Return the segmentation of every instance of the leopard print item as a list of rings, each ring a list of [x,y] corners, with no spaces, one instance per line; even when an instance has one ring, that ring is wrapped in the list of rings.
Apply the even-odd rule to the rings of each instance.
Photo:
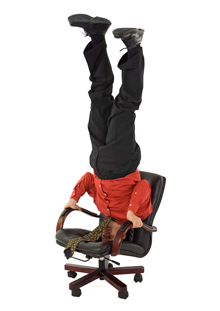
[[[92,231],[88,234],[82,237],[77,238],[73,238],[69,240],[65,248],[64,253],[67,259],[68,259],[73,255],[78,244],[82,241],[95,241],[99,239],[102,235],[102,234],[107,227],[110,221],[110,220],[114,220],[111,218],[107,218],[98,226]],[[71,251],[71,256],[69,251],[66,250],[70,249]]]

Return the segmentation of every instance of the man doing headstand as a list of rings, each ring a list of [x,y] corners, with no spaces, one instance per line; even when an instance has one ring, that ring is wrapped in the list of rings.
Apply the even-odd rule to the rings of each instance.
[[[84,174],[80,180],[76,183],[69,200],[63,208],[81,209],[77,204],[81,196],[87,192],[93,199],[99,211],[107,217],[113,218],[104,232],[102,236],[102,241],[107,241],[112,240],[121,224],[128,220],[133,223],[133,228],[138,228],[143,225],[142,221],[147,218],[152,211],[151,196],[151,187],[147,180],[141,180],[140,174],[137,168],[140,162],[141,156],[140,148],[135,139],[135,110],[138,110],[142,99],[144,64],[144,58],[142,48],[140,45],[143,36],[144,30],[135,28],[118,28],[113,31],[115,38],[120,38],[124,43],[127,49],[127,53],[120,59],[118,66],[122,71],[122,84],[118,95],[114,99],[112,95],[112,89],[114,77],[106,49],[105,34],[111,24],[109,20],[98,17],[93,18],[87,15],[81,14],[78,14],[68,17],[70,25],[83,28],[86,34],[91,37],[91,40],[84,50],[84,55],[88,65],[90,73],[91,87],[89,94],[91,101],[91,107],[88,128],[92,145],[92,151],[90,157],[90,165],[95,170],[93,174],[88,172]]]

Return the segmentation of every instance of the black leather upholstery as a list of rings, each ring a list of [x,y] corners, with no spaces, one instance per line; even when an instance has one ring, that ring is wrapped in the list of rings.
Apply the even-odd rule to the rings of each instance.
[[[101,240],[93,242],[82,241],[77,245],[76,251],[92,257],[98,258],[101,257],[108,255],[111,251],[111,242],[103,242]],[[77,229],[73,228],[75,229],[62,229],[57,232],[56,237],[56,242],[61,246],[65,247],[68,242],[71,238],[74,238],[81,237],[89,233],[90,231],[83,229]]]
[[[123,255],[135,257],[144,257],[149,251],[151,247],[152,243],[152,233],[145,230],[141,228],[135,229],[131,229],[127,232],[126,237],[122,243],[120,251],[120,255]],[[146,224],[152,225],[155,216],[158,210],[163,194],[165,186],[166,181],[165,177],[156,174],[140,171],[141,177],[142,179],[146,179],[151,185],[152,194],[151,192],[152,199],[153,211],[143,222]],[[76,251],[80,252],[89,256],[97,258],[102,257],[111,253],[111,246],[112,242],[103,242],[101,240],[93,242],[86,242],[84,241],[80,242],[76,249]],[[82,236],[89,233],[90,231],[83,229],[62,229],[57,232],[56,237],[56,243],[64,247],[65,247],[69,239]],[[105,218],[104,214],[100,214],[99,222],[102,222]]]
[[[141,179],[145,179],[150,183],[151,187],[151,197],[153,209],[153,212],[142,222],[148,225],[152,225],[154,219],[159,207],[163,194],[166,182],[166,178],[157,174],[140,171],[141,177]],[[152,233],[141,228],[139,229],[130,229],[134,231],[133,234],[133,238],[132,243],[136,243],[144,248],[144,252],[141,257],[145,256],[149,251],[151,247],[152,241]],[[136,256],[139,257],[141,256]]]
[[[159,207],[160,203],[162,199],[163,194],[166,182],[166,178],[160,175],[152,173],[140,171],[141,179],[145,179],[150,183],[151,187],[151,198],[153,207],[153,211],[149,216],[149,217],[143,222],[149,225],[152,225],[155,216]]]

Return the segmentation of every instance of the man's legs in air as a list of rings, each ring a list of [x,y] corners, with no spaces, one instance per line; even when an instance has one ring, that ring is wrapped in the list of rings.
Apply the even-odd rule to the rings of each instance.
[[[90,79],[92,83],[89,93],[91,100],[91,109],[88,127],[92,145],[92,152],[90,156],[90,163],[98,177],[101,179],[111,179],[120,178],[135,171],[139,164],[141,156],[139,147],[135,140],[135,129],[134,125],[135,117],[135,110],[139,109],[141,101],[143,85],[144,59],[140,45],[144,30],[135,28],[117,29],[113,31],[115,38],[121,38],[127,47],[128,51],[121,59],[118,66],[122,71],[122,85],[120,89],[119,94],[114,101],[112,94],[112,85],[114,79],[111,66],[107,55],[105,39],[104,35],[111,23],[108,20],[100,18],[91,18],[90,16],[77,14],[68,18],[71,26],[82,27],[92,40],[85,48],[84,53],[90,72]],[[112,229],[105,232],[104,236],[110,239],[114,236],[118,229],[114,222],[108,226]]]
[[[108,122],[108,130],[106,140],[106,144],[100,147],[97,162],[99,174],[105,179],[106,175],[110,179],[121,178],[135,171],[140,163],[141,155],[140,148],[135,139],[135,110],[138,110],[142,99],[144,64],[144,58],[142,48],[140,44],[145,30],[133,28],[114,29],[113,33],[116,38],[121,38],[129,51],[120,59],[118,66],[122,72],[122,84],[118,95],[115,99]]]
[[[112,94],[112,87],[114,78],[107,52],[107,48],[105,38],[105,34],[111,24],[110,20],[98,17],[94,18],[84,14],[77,14],[69,17],[70,25],[83,28],[85,32],[91,39],[84,51],[84,55],[87,62],[90,74],[91,88],[89,92],[89,96],[91,100],[91,107],[88,126],[92,147],[92,151],[90,157],[90,166],[94,169],[96,174],[100,177],[97,167],[97,159],[100,147],[106,145],[106,139],[108,128],[107,122],[111,112],[114,101]]]

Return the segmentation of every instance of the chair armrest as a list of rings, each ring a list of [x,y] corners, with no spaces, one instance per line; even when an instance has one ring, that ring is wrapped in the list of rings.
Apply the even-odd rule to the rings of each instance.
[[[121,225],[121,226],[118,230],[112,243],[111,254],[111,256],[115,256],[119,254],[121,246],[124,236],[127,232],[132,226],[133,225],[132,222],[128,221],[125,222],[125,223]],[[143,225],[141,228],[145,229],[147,231],[152,232],[156,232],[157,230],[158,229],[154,226],[151,226],[144,224]]]
[[[58,220],[56,228],[56,232],[63,228],[64,223],[66,218],[69,214],[70,213],[73,211],[78,211],[78,209],[75,209],[75,210],[71,208],[65,208],[62,212]],[[89,211],[83,208],[82,207],[82,212],[87,214],[93,217],[99,218],[100,216],[97,214]]]
[[[111,256],[115,256],[119,254],[119,253],[124,236],[127,232],[132,226],[133,225],[132,222],[128,221],[126,221],[126,222],[122,224],[120,228],[118,230],[112,243],[111,254]]]
[[[141,228],[145,229],[146,231],[153,232],[157,232],[157,228],[154,226],[152,226],[144,224],[143,225]]]

